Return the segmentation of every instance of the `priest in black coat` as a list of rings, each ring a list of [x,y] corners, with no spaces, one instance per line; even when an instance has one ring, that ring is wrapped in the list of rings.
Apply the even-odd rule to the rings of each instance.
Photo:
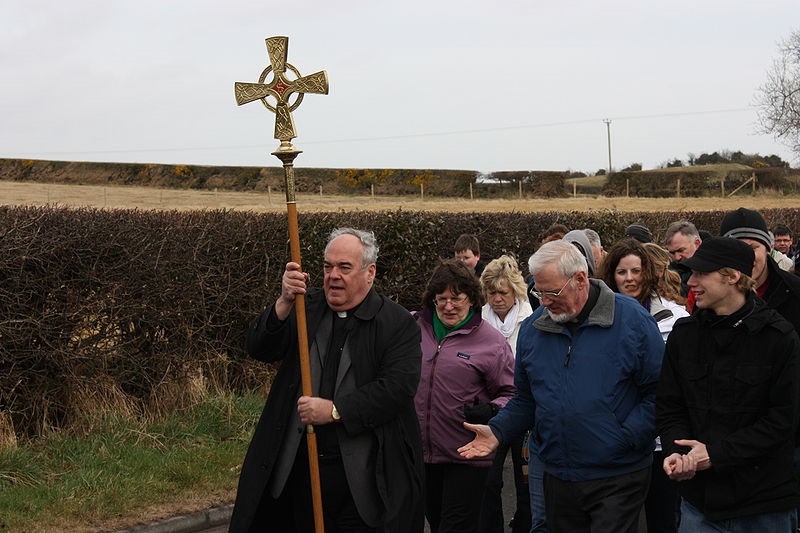
[[[265,362],[282,361],[244,461],[230,528],[231,532],[313,533],[313,518],[304,425],[313,424],[317,435],[324,516],[326,531],[347,532],[415,533],[423,531],[423,476],[420,434],[413,402],[420,375],[419,330],[408,311],[377,293],[373,286],[378,248],[373,233],[342,227],[331,234],[325,252],[323,290],[306,290],[307,277],[296,263],[287,263],[279,299],[251,324],[246,347],[252,357]],[[296,294],[306,294],[306,300],[313,388],[313,396],[302,396],[294,304]]]

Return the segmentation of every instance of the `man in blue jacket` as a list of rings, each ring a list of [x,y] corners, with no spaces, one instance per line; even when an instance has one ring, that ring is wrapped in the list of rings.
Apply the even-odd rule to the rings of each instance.
[[[588,278],[586,261],[575,246],[564,240],[544,244],[530,259],[529,268],[537,283],[532,290],[541,303],[540,308],[522,324],[518,340],[515,376],[517,394],[488,425],[465,425],[476,433],[476,438],[458,450],[465,457],[480,457],[532,427],[531,439],[545,467],[544,483],[547,524],[551,532],[614,531],[634,533],[649,482],[655,427],[655,391],[663,358],[664,344],[655,322],[644,307],[630,297],[614,293],[601,281]]]

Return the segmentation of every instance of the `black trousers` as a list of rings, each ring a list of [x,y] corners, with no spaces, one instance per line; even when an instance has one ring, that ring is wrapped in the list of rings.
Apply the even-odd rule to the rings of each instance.
[[[645,503],[646,520],[648,533],[676,533],[680,515],[680,497],[678,491],[678,482],[669,479],[663,469],[663,461],[665,456],[663,451],[654,451],[653,458],[652,475]]]
[[[480,505],[489,468],[455,463],[425,464],[425,483],[426,495],[425,514],[430,526],[431,533],[476,533],[480,509]]]
[[[253,532],[298,533],[315,533],[314,521],[307,453],[299,452],[284,490],[277,500],[272,499],[267,488],[262,497],[262,504],[249,531]],[[343,464],[340,457],[319,458],[324,524],[326,533],[376,533],[377,529],[367,526],[361,518],[356,508],[346,477]],[[264,502],[265,498],[273,501]],[[300,446],[305,447],[305,441]]]
[[[489,471],[482,502],[478,529],[479,533],[502,533],[506,531],[503,509],[502,493],[503,483],[503,469],[508,452],[511,451],[515,489],[516,511],[513,517],[513,524],[512,533],[529,533],[531,526],[531,507],[527,473],[523,471],[523,454],[524,437],[520,436],[508,444],[502,445],[497,449],[494,461]]]
[[[544,479],[545,501],[548,529],[553,533],[604,533],[637,533],[638,520],[644,501],[651,474],[651,467],[628,474],[595,480],[572,482],[564,481],[546,472]]]

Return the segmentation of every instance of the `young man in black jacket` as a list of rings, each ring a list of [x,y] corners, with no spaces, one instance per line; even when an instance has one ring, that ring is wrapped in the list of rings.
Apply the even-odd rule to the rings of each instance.
[[[752,293],[755,283],[752,278],[754,255],[752,248],[740,240],[729,238],[711,238],[703,241],[693,257],[683,263],[693,271],[688,283],[696,298],[697,313],[677,321],[668,340],[657,393],[657,424],[666,456],[663,467],[669,477],[678,481],[683,501],[681,507],[681,531],[719,531],[724,520],[728,531],[747,531],[794,532],[796,525],[795,508],[800,500],[800,489],[792,467],[795,432],[800,411],[800,341],[792,325]]]

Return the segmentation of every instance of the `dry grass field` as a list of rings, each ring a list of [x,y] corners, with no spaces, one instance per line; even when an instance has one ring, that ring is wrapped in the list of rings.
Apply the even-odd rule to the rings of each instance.
[[[653,212],[684,210],[688,211],[727,210],[742,206],[755,209],[772,208],[800,208],[800,196],[786,196],[764,193],[753,195],[751,191],[742,191],[732,198],[613,198],[584,196],[550,199],[485,199],[382,196],[340,196],[301,194],[297,198],[299,212],[374,210],[412,210],[489,212],[512,211],[526,212],[537,211],[580,211],[605,210]],[[107,186],[69,185],[0,181],[0,205],[56,205],[76,207],[156,209],[171,210],[212,209],[226,209],[265,212],[285,212],[285,198],[282,193],[235,192],[163,189],[128,186]]]

